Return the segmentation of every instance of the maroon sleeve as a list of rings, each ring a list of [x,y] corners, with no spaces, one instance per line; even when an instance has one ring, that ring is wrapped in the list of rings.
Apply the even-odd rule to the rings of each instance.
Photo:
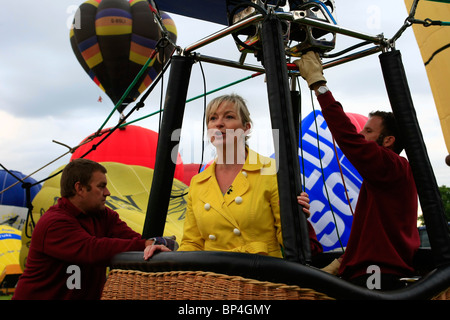
[[[53,257],[57,257],[62,260],[82,264],[101,264],[109,262],[112,257],[119,253],[129,251],[140,251],[145,249],[145,239],[141,239],[139,235],[130,229],[128,230],[121,225],[116,228],[121,229],[121,236],[130,235],[131,237],[127,239],[123,238],[113,238],[106,236],[93,235],[86,231],[75,218],[66,215],[64,219],[55,219],[43,227],[46,229],[42,240],[42,252]],[[101,226],[94,223],[95,227],[98,231]]]
[[[308,223],[308,230],[310,243],[311,255],[314,256],[318,254],[323,252],[323,248],[321,244],[317,239],[317,236],[313,227],[309,221],[307,221]]]
[[[108,207],[106,212],[108,228],[107,226],[108,237],[112,238],[129,239],[137,238],[141,238],[141,234],[137,233],[132,229],[122,220],[120,218],[119,214]]]
[[[373,183],[387,183],[396,177],[400,177],[404,175],[404,165],[401,158],[391,150],[379,146],[376,142],[365,140],[364,136],[358,133],[355,127],[345,113],[340,103],[335,100],[330,91],[317,97],[321,107],[324,118],[332,134],[340,148],[352,164],[364,179]],[[383,170],[374,170],[374,168],[383,168]]]

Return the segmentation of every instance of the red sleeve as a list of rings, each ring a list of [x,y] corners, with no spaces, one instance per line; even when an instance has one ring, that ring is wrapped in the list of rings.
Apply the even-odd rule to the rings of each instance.
[[[309,221],[307,221],[308,225],[309,239],[310,241],[311,255],[314,256],[318,254],[323,252],[323,248],[321,244],[317,239],[317,237],[315,231],[313,227]]]
[[[108,207],[106,212],[108,224],[107,230],[108,232],[108,237],[112,238],[129,239],[137,238],[141,238],[141,234],[136,232],[128,226],[125,222],[121,220],[119,214]]]
[[[63,219],[54,219],[44,226],[46,230],[41,240],[42,252],[56,258],[73,263],[86,264],[102,264],[107,263],[118,253],[129,251],[140,251],[145,249],[145,239],[141,239],[141,237],[131,229],[121,233],[122,236],[127,235],[133,236],[127,239],[123,238],[112,238],[105,236],[104,237],[92,235],[86,231],[74,217],[67,216]],[[124,230],[123,226],[118,225],[116,228]],[[95,228],[101,228],[97,224]]]
[[[379,146],[376,142],[365,140],[364,136],[358,133],[355,127],[345,113],[340,103],[335,100],[330,91],[317,97],[321,107],[324,118],[332,134],[340,148],[352,164],[364,179],[373,183],[385,183],[399,177],[404,176],[404,164],[401,157],[391,150]],[[374,168],[383,168],[383,170],[374,170]]]

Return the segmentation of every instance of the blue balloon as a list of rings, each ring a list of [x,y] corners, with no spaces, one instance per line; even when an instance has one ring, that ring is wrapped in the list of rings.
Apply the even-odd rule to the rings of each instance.
[[[22,187],[22,183],[20,181],[19,183],[10,188],[4,192],[0,194],[0,205],[6,205],[20,207],[27,207],[26,189]],[[0,191],[2,191],[14,184],[18,181],[14,176],[15,176],[26,182],[34,185],[37,181],[33,178],[29,177],[25,179],[26,175],[20,172],[16,171],[11,171],[11,173],[15,175],[13,176],[8,172],[4,170],[0,170]],[[41,189],[41,185],[37,184],[30,188],[30,201],[32,201],[35,196]]]
[[[309,219],[315,230],[318,239],[326,252],[346,246],[350,233],[353,217],[352,211],[350,207],[355,208],[362,182],[362,178],[336,144],[337,155],[339,159],[338,163],[331,133],[320,111],[313,111],[301,121],[299,149],[299,158],[301,177],[301,182],[305,191],[310,195],[311,215]],[[342,170],[341,176],[339,164]]]

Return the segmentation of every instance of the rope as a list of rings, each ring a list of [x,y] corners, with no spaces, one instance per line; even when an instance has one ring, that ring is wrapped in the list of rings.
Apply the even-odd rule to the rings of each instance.
[[[312,106],[314,114],[314,121],[316,129],[317,137],[317,144],[319,159],[321,170],[323,183],[326,194],[326,196],[333,219],[334,223],[336,227],[336,233],[343,253],[345,251],[343,246],[336,219],[334,210],[333,209],[330,199],[327,186],[326,184],[324,171],[322,162],[322,158],[320,152],[319,132],[317,122],[314,104],[313,100],[312,91],[310,91]],[[342,175],[342,170],[341,173]]]
[[[151,63],[158,52],[157,47],[158,49],[158,44],[160,43],[161,39],[160,39],[155,47],[155,49],[152,53],[152,54],[141,69],[138,74],[134,79],[130,86],[129,86],[120,99],[116,104],[113,109],[104,122],[97,131],[101,131],[106,124],[120,105],[122,105],[123,102],[128,95],[131,90],[132,90],[139,79],[146,70],[150,63]]]
[[[26,204],[27,209],[28,207],[26,223],[25,228],[26,228],[25,232],[28,237],[28,228],[27,230],[29,216],[30,217],[31,215],[31,220],[34,228],[35,224],[34,220],[31,213],[32,213],[33,208],[31,200],[31,190],[32,184],[29,182],[24,181],[30,176],[28,176],[23,179],[20,178],[14,174],[9,170],[1,164],[0,165],[8,174],[9,174],[13,177],[18,180],[18,181],[7,188],[1,191],[0,194],[8,190],[19,183],[20,182],[22,182],[22,186],[25,190]]]
[[[352,208],[346,185],[345,180],[340,162],[339,156],[337,151],[336,142],[333,136],[333,144],[338,165],[344,188],[347,201],[348,204],[351,212],[353,217],[354,215],[353,208]]]
[[[242,82],[260,75],[264,73],[260,72],[258,72],[251,75],[223,86],[205,93],[186,100],[186,103],[193,101],[197,99],[216,92],[224,89]]]
[[[424,20],[415,19],[415,15],[419,1],[420,0],[414,0],[413,4],[412,5],[408,16],[405,20],[404,24],[402,26],[393,37],[389,41],[389,43],[394,44],[396,40],[398,40],[405,30],[413,24],[421,24],[425,27],[434,26],[450,26],[450,22],[435,20],[428,18]]]
[[[242,82],[253,78],[258,76],[262,74],[264,74],[260,72],[258,72],[251,75],[235,81],[220,87],[204,93],[193,97],[185,101],[188,103],[198,99],[202,97],[205,97],[211,94],[227,88]],[[123,124],[122,127],[139,121],[148,118],[157,114],[161,113],[165,109],[161,109],[147,115]]]
[[[199,166],[197,173],[199,173],[201,169],[204,159],[204,141],[203,137],[205,136],[205,127],[206,107],[206,94],[207,96],[206,87],[206,79],[202,63],[200,60],[199,63],[203,81],[204,94],[197,97],[199,97],[204,96],[203,107],[203,120],[202,125],[202,145],[201,158]],[[175,195],[175,196],[171,195],[170,198],[174,198],[183,197],[188,194],[189,191],[186,192],[179,195]],[[190,101],[194,100],[195,99],[190,99]]]
[[[12,176],[19,180],[3,190],[0,191],[0,195],[16,185],[21,182],[24,183],[24,180],[30,177],[46,167],[63,157],[69,153],[71,151],[67,152],[53,160],[40,168],[27,176],[26,177],[22,180],[19,178],[14,176],[14,175]],[[5,171],[6,171],[12,175],[10,171],[7,169],[1,164],[0,165]],[[39,182],[32,184],[31,187],[35,185],[41,183]]]
[[[108,132],[115,130],[115,127],[104,131],[103,128],[120,103],[117,103],[111,113],[95,134],[91,135],[78,145],[72,148],[60,142],[53,140],[53,142],[67,147],[69,150],[63,154],[36,170],[24,178],[25,179],[30,177],[37,173],[68,154],[73,152],[81,146],[92,141],[94,139],[101,136],[107,132],[108,136],[113,132],[109,133]],[[200,98],[205,97],[211,94],[256,77],[262,74],[261,72],[258,72],[220,87],[202,94],[186,100],[186,103],[191,102]],[[133,110],[137,110],[143,107],[143,100],[145,100],[156,85],[162,75],[167,70],[171,60],[164,66],[162,71],[155,80]],[[122,128],[128,125],[161,113],[165,109],[161,109],[147,115],[131,121],[125,122],[124,120],[129,117],[130,113],[119,122],[118,128]],[[46,181],[59,174],[62,171],[60,171],[52,175],[31,185],[32,186],[39,184]],[[0,191],[1,194],[23,181],[19,179],[20,180],[8,187]],[[92,147],[94,149],[102,142],[100,142]],[[91,148],[83,157],[93,150]],[[8,171],[1,163],[0,165],[7,171]],[[132,82],[131,86],[133,86]]]

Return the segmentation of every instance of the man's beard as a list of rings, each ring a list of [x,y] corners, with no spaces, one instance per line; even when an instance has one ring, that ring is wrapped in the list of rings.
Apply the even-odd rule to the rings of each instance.
[[[385,136],[384,134],[380,134],[376,141],[375,141],[379,146],[383,146],[383,143]]]

